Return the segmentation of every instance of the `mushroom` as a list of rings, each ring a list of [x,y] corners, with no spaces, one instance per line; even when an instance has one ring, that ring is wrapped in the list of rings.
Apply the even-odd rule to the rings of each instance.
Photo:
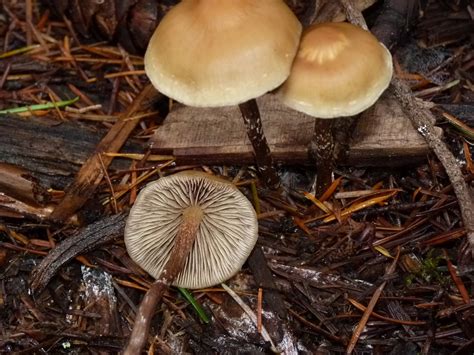
[[[279,179],[274,168],[270,151],[263,130],[259,111],[255,99],[281,85],[288,76],[298,45],[301,32],[301,25],[295,16],[282,0],[183,0],[166,14],[155,31],[149,43],[145,56],[145,70],[152,83],[158,91],[177,101],[190,106],[201,107],[214,107],[234,105],[238,104],[247,129],[247,133],[255,154],[256,164],[265,184],[273,187],[279,185]]]
[[[131,210],[127,220],[124,235],[127,250],[131,258],[146,271],[156,279],[143,299],[136,316],[135,323],[125,354],[135,354],[140,353],[148,333],[150,321],[155,307],[170,284],[175,286],[194,289],[209,287],[227,280],[239,271],[255,245],[258,235],[258,227],[256,215],[252,205],[234,185],[222,179],[200,172],[188,171],[165,177],[147,185],[140,193]]]
[[[310,26],[303,33],[298,51],[289,77],[279,90],[279,96],[286,105],[296,110],[315,117],[315,131],[311,144],[310,153],[316,157],[318,168],[318,194],[331,182],[333,162],[333,143],[330,119],[356,115],[373,105],[389,85],[393,72],[391,55],[387,48],[381,43],[369,32],[349,23],[324,23]]]

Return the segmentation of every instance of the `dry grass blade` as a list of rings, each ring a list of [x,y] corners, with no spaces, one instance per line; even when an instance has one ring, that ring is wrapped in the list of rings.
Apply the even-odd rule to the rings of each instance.
[[[145,154],[120,153],[111,153],[107,152],[102,154],[103,155],[114,158],[116,157],[132,159],[133,160],[142,160],[145,158]],[[174,157],[170,155],[157,155],[149,154],[151,155],[146,155],[146,160],[149,161],[170,161],[174,160]]]
[[[0,54],[0,59],[2,59],[25,53],[26,53],[42,46],[39,45],[32,45],[24,47],[23,47],[13,50],[6,52]]]
[[[378,319],[391,323],[395,324],[408,325],[412,325],[416,326],[420,325],[424,325],[427,323],[423,321],[417,321],[401,320],[393,318],[383,316],[377,313],[372,311],[370,315]],[[347,300],[355,307],[360,310],[364,312],[368,309],[366,307],[360,303],[353,299],[349,298]]]
[[[461,121],[452,115],[446,112],[441,113],[445,119],[446,118],[450,124],[451,124],[455,127],[468,138],[470,139],[474,139],[474,129],[465,124]]]
[[[367,200],[362,201],[353,203],[352,205],[347,208],[343,209],[340,213],[341,218],[347,217],[349,215],[354,212],[359,211],[371,206],[384,202],[395,195],[398,191],[392,191],[390,192],[385,192],[380,195]],[[333,221],[337,218],[334,214],[323,219],[323,222],[326,223]]]
[[[322,211],[327,214],[331,214],[332,212],[327,206],[315,197],[315,196],[308,192],[304,192],[304,196],[309,200],[314,203],[315,207],[316,206]]]
[[[452,279],[456,286],[465,304],[469,304],[470,303],[470,299],[469,294],[462,280],[459,276],[456,269],[449,258],[447,254],[446,250],[444,250],[444,253],[449,271]]]
[[[342,180],[342,177],[338,177],[340,178],[335,179],[328,188],[319,199],[319,201],[323,202],[329,199],[333,194],[336,190],[337,188],[340,184]]]

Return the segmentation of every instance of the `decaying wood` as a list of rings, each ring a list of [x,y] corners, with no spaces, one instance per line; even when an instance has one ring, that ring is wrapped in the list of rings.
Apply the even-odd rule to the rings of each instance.
[[[51,199],[51,195],[47,191],[47,189],[36,181],[36,179],[31,176],[28,171],[13,165],[0,162],[0,191],[20,200],[34,204],[44,205],[46,203]]]
[[[59,123],[55,120],[46,117],[25,119],[18,116],[3,115],[0,120],[0,162],[15,166],[23,172],[22,176],[29,180],[30,174],[37,191],[41,191],[41,197],[47,188],[64,189],[72,180],[75,174],[93,152],[101,137],[107,132],[103,129],[94,129],[73,121]],[[143,150],[141,145],[129,139],[124,150],[135,152]],[[112,169],[129,169],[129,163],[119,159],[114,159]],[[6,179],[1,178],[0,191],[8,194],[11,189],[5,186]],[[15,179],[14,185],[17,190],[19,181]],[[35,200],[40,197],[36,195]]]
[[[9,195],[3,192],[0,187],[0,217],[17,218],[27,218],[38,222],[42,222],[47,219],[53,210],[54,206],[52,204],[46,205],[40,205],[34,202],[28,201],[25,202]],[[79,221],[76,215],[72,215],[68,220],[68,223],[75,224]]]
[[[73,258],[80,254],[85,253],[122,235],[125,224],[126,214],[119,214],[104,218],[86,227],[51,250],[48,254],[32,272],[32,277],[30,281],[31,289],[37,293],[44,289],[60,267]]]
[[[173,154],[179,163],[218,164],[249,164],[253,163],[252,148],[248,139],[237,107],[229,107],[208,109],[179,106],[170,112],[163,124],[156,132],[151,141],[153,151],[160,154]],[[380,103],[360,117],[356,124],[346,157],[340,162],[353,165],[381,166],[411,163],[425,156],[429,149],[424,141],[411,126],[409,120],[402,114],[399,106],[386,96]],[[264,129],[274,158],[277,162],[293,165],[309,163],[307,148],[314,130],[314,118],[290,109],[281,104],[273,95],[266,95],[257,100],[261,111]]]
[[[287,310],[284,303],[284,300],[276,285],[270,269],[267,264],[265,256],[260,246],[255,246],[247,261],[251,270],[257,286],[264,289],[264,299],[272,310],[282,319],[287,319]]]
[[[120,334],[117,313],[117,302],[114,291],[112,275],[99,268],[82,267],[82,281],[80,289],[77,296],[88,312],[97,314],[98,318],[93,323],[94,333],[104,336],[111,336]]]
[[[140,109],[147,109],[146,99],[150,105],[152,95],[157,93],[149,83],[135,99],[131,105],[123,115],[121,120],[116,123],[96,147],[94,153],[83,165],[77,175],[73,183],[68,189],[64,198],[55,208],[51,214],[50,219],[57,221],[65,221],[81,207],[92,195],[104,176],[106,170],[113,160],[113,157],[101,155],[105,152],[116,153],[120,149],[136,126],[139,123],[139,119],[126,120]]]
[[[0,189],[0,217],[19,218],[28,218],[40,222],[48,218],[53,209],[53,205],[39,205],[33,202],[24,202],[14,197],[12,197],[4,193]],[[74,215],[74,218],[71,218],[69,222],[74,223],[78,220]]]
[[[424,158],[428,152],[428,147],[426,143],[413,128],[411,123],[396,100],[392,91],[388,90],[377,103],[362,114],[355,127],[353,133],[353,138],[348,151],[346,160],[351,164],[362,166],[370,166],[374,160],[383,159],[400,161],[405,164],[413,163],[416,158]],[[438,136],[442,136],[442,130],[438,127],[434,127],[434,134]],[[436,122],[433,117],[432,123]],[[396,118],[401,118],[397,122]]]

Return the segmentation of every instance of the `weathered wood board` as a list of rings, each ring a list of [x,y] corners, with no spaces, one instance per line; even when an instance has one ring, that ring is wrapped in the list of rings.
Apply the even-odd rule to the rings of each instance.
[[[253,162],[252,148],[246,134],[244,125],[238,107],[208,108],[195,108],[179,105],[172,110],[151,140],[152,151],[161,154],[173,154],[179,163],[218,164],[249,164]],[[348,151],[340,163],[353,165],[380,166],[409,163],[424,157],[429,149],[423,139],[413,128],[408,118],[404,116],[398,104],[389,97],[383,97],[378,104],[365,112],[356,122],[352,132]],[[265,133],[275,160],[281,163],[290,165],[309,163],[307,149],[313,132],[314,118],[294,111],[282,105],[274,95],[268,94],[258,100]]]

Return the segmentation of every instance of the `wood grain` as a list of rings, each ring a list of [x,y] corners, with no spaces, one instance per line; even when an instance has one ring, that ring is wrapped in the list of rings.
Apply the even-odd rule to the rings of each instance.
[[[252,147],[248,140],[238,107],[206,108],[197,108],[187,107],[177,104],[171,111],[162,125],[157,130],[151,142],[153,152],[161,154],[173,154],[179,163],[218,164],[251,164],[253,160]],[[345,156],[339,163],[354,165],[373,166],[402,165],[424,157],[429,152],[425,142],[412,127],[410,122],[404,115],[398,104],[387,94],[374,106],[357,119],[349,144],[349,149]],[[283,106],[274,95],[268,94],[257,100],[261,111],[264,129],[275,160],[280,163],[292,165],[309,163],[307,148],[313,132],[314,118]]]
[[[27,119],[13,115],[5,115],[0,118],[0,163],[8,163],[25,169],[45,187],[52,187],[58,189],[62,189],[72,182],[74,175],[94,151],[101,138],[107,133],[104,129],[94,129],[79,122],[72,121],[60,123],[56,120],[45,117],[37,118],[32,117]],[[123,151],[142,153],[143,147],[135,141],[130,140]],[[128,169],[130,162],[122,159],[114,159],[112,169]]]

